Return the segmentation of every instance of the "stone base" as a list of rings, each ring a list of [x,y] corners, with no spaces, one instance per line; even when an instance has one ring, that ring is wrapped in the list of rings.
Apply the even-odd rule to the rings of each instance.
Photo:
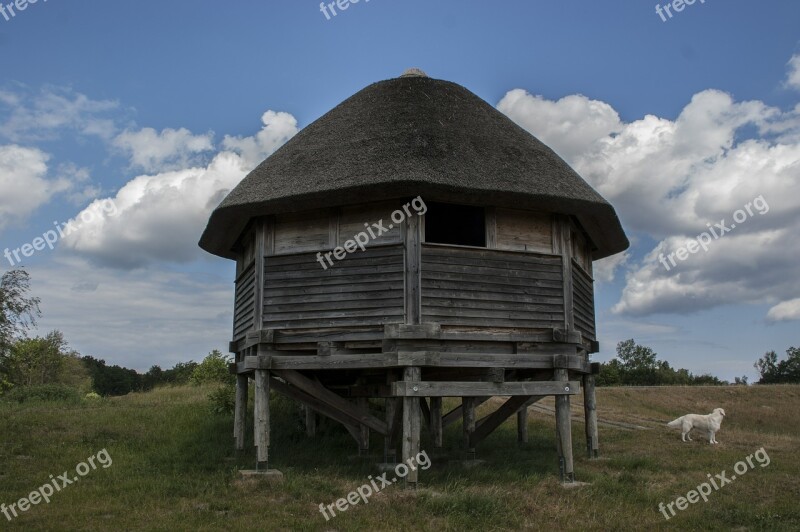
[[[267,480],[271,482],[281,482],[285,479],[283,473],[275,469],[267,469],[265,470],[239,470],[238,473],[244,479],[248,479]]]
[[[592,484],[585,482],[573,481],[571,482],[563,482],[561,483],[561,487],[565,489],[572,489],[591,485]]]
[[[449,465],[462,467],[466,469],[469,469],[480,466],[486,463],[486,460],[475,459],[470,460],[453,460],[449,462]]]

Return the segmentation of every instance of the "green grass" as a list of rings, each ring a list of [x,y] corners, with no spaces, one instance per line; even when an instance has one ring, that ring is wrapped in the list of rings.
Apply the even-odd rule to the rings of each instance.
[[[599,389],[598,399],[600,418],[648,427],[637,431],[600,427],[602,460],[585,459],[582,423],[573,423],[577,478],[591,485],[566,490],[558,484],[552,417],[540,412],[531,413],[529,444],[518,447],[512,419],[477,448],[485,466],[466,470],[448,462],[462,457],[460,425],[446,431],[445,449],[434,452],[426,435],[422,443],[434,466],[421,473],[421,488],[413,493],[394,485],[327,522],[317,510],[320,503],[330,504],[366,482],[369,475],[376,476],[382,441],[374,436],[372,457],[355,458],[355,445],[348,433],[333,423],[323,422],[316,440],[305,438],[300,411],[290,401],[273,397],[273,436],[270,465],[286,474],[283,484],[241,480],[235,471],[253,466],[253,450],[237,457],[232,448],[230,416],[209,413],[208,388],[164,388],[145,394],[71,404],[47,402],[0,403],[0,503],[12,504],[41,485],[105,448],[113,459],[111,468],[100,468],[9,523],[0,513],[0,530],[559,530],[563,529],[800,530],[800,420],[795,414],[800,407],[800,386],[763,387]],[[669,503],[706,480],[706,473],[731,472],[735,463],[764,446],[772,460],[768,467],[755,469],[666,522],[658,510],[658,502]],[[715,447],[701,442],[681,443],[679,433],[663,428],[663,423],[686,412],[706,413],[720,405],[728,414]],[[500,399],[482,407],[479,414],[490,412]]]

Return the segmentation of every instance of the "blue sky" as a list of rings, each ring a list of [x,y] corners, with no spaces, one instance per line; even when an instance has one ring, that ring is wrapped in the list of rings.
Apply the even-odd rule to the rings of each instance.
[[[675,365],[728,378],[753,373],[752,362],[767,350],[800,345],[800,284],[796,262],[800,246],[800,29],[800,3],[699,0],[663,23],[652,2],[486,2],[361,0],[328,21],[315,1],[221,3],[196,0],[121,2],[41,0],[0,24],[0,250],[18,248],[67,220],[89,220],[70,236],[24,260],[42,304],[41,332],[58,327],[78,351],[142,370],[201,357],[214,347],[225,351],[230,333],[233,266],[202,253],[195,245],[214,202],[256,164],[303,127],[369,83],[397,76],[410,66],[466,86],[554,148],[615,206],[634,244],[628,254],[598,267],[598,322],[603,350],[597,359],[609,359],[617,342],[632,337]],[[770,211],[754,215],[716,243],[667,272],[657,260],[761,195]]]

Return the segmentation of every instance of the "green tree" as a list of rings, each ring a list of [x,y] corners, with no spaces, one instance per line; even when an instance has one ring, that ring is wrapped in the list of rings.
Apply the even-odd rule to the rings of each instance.
[[[192,373],[190,380],[193,384],[220,383],[231,383],[235,381],[235,377],[230,372],[228,366],[231,361],[230,357],[224,355],[219,351],[215,349],[196,367]]]
[[[768,352],[754,364],[755,369],[759,372],[760,376],[759,384],[794,383],[800,383],[800,348],[790,347],[786,352],[788,358],[779,361],[777,355],[774,350]]]
[[[36,318],[40,316],[39,303],[39,298],[29,296],[30,286],[30,278],[28,273],[23,270],[12,270],[4,273],[0,279],[0,393],[8,389],[14,384],[9,374],[10,370],[10,352],[12,347],[17,340],[26,336],[28,330],[36,324]]]

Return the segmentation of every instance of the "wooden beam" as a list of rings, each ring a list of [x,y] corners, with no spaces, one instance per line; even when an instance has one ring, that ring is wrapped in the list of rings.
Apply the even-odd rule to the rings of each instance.
[[[295,370],[277,370],[272,373],[306,393],[329,405],[351,419],[354,425],[365,425],[383,435],[387,434],[388,427],[385,422],[371,415],[368,411],[364,411],[349,402],[337,394],[329,390],[322,385],[309,379]]]
[[[246,418],[248,406],[248,392],[249,380],[247,375],[236,375],[235,411],[234,412],[234,429],[235,449],[241,451],[245,446]]]
[[[341,424],[346,428],[349,427],[355,429],[356,425],[349,416],[347,416],[329,405],[306,393],[295,387],[290,386],[284,382],[271,377],[270,385],[273,389],[289,398],[311,407],[318,413],[335,421]]]
[[[420,410],[418,397],[403,397],[403,424],[402,461],[409,466],[419,453],[420,443]],[[421,368],[410,367],[404,369],[404,381],[412,383],[418,381],[421,376]],[[409,467],[409,471],[405,479],[407,488],[416,489],[418,480],[418,468],[414,467]]]
[[[399,429],[402,425],[402,399],[396,398],[385,398],[386,414],[387,434],[384,438],[384,462],[388,464],[396,464],[396,450],[398,441]],[[397,381],[398,377],[395,371],[387,371],[386,381],[388,386]]]
[[[572,445],[570,404],[569,395],[557,395],[555,399],[556,415],[557,449],[558,448],[560,474],[562,482],[574,482],[574,469]],[[565,386],[569,386],[567,369],[556,369],[554,372],[555,381]]]
[[[587,443],[587,454],[590,459],[599,457],[598,424],[596,406],[595,377],[593,374],[583,376],[584,396],[585,428]]]
[[[470,441],[470,446],[474,447],[500,426],[504,422],[517,411],[524,407],[527,412],[527,406],[543,398],[543,396],[514,396],[509,399],[495,411],[479,421],[475,430],[471,436]]]
[[[257,461],[260,466],[268,467],[268,452],[270,441],[270,413],[269,406],[270,384],[270,376],[268,371],[264,370],[257,370],[255,373],[255,431],[255,444],[257,448]]]
[[[557,382],[553,381],[533,381],[494,383],[488,382],[448,382],[426,381],[414,382],[400,381],[392,384],[392,395],[404,397],[466,397],[536,395],[546,396],[551,395],[574,395],[580,392],[580,383],[576,381]]]

